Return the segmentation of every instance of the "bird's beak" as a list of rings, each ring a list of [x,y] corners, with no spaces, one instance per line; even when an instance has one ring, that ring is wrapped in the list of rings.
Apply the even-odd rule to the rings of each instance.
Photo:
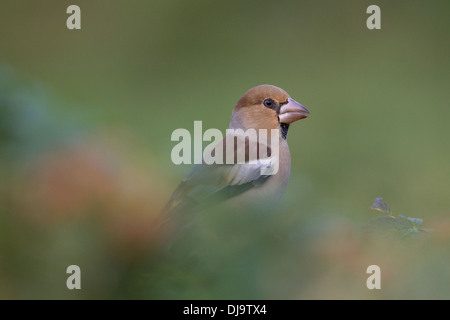
[[[288,103],[281,106],[279,116],[280,122],[283,123],[290,124],[298,120],[308,117],[310,113],[305,107],[293,99],[292,98],[288,98]]]

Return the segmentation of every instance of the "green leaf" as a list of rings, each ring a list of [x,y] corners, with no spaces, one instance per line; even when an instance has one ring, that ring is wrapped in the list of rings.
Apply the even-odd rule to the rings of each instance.
[[[376,231],[377,233],[384,234],[389,233],[398,235],[402,238],[409,237],[416,237],[432,230],[426,229],[421,228],[424,219],[408,217],[403,215],[394,216],[391,212],[389,206],[382,200],[384,199],[380,197],[376,198],[373,204],[370,208],[371,209],[379,211],[388,214],[387,216],[383,216],[375,218],[369,220],[366,226],[367,230]]]
[[[396,217],[387,216],[384,216],[375,218],[369,220],[369,226],[376,229],[391,230],[396,230],[405,229],[410,227],[410,225],[405,222],[405,221],[394,218]]]
[[[385,202],[384,201],[382,197],[379,197],[375,199],[370,209],[376,210],[390,215],[391,211],[387,203]]]
[[[417,218],[413,218],[402,215],[399,215],[400,218],[409,222],[412,226],[416,228],[420,228],[423,222],[423,219]]]

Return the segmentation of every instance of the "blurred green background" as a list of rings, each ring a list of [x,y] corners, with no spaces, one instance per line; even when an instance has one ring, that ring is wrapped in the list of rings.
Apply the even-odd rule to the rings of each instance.
[[[241,1],[45,0],[39,1],[5,0],[0,3],[0,299],[382,299],[450,298],[450,187],[450,95],[450,3],[444,0],[348,1]],[[197,226],[173,252],[160,254],[151,223],[190,166],[174,166],[170,160],[172,130],[179,128],[193,129],[193,120],[203,120],[203,128],[227,128],[234,103],[248,89],[263,82],[280,86],[312,112],[309,118],[293,125],[288,137],[292,158],[291,180],[277,212],[267,216],[241,216],[212,209],[195,218]],[[423,226],[435,230],[423,237],[408,239],[364,232],[364,225],[379,214],[368,209],[375,198],[382,195],[394,212],[425,219]],[[382,267],[382,290],[366,289],[366,267],[373,264]],[[66,268],[75,263],[82,270],[82,290],[66,289]],[[66,29],[66,9],[71,3],[81,6],[81,30]],[[373,3],[381,7],[381,30],[366,29],[366,8]]]

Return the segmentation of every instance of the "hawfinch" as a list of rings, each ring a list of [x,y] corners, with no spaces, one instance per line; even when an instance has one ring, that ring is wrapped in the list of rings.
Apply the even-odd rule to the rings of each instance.
[[[268,208],[279,200],[285,190],[289,179],[291,162],[289,148],[286,140],[290,124],[298,120],[308,117],[310,113],[306,108],[292,98],[282,89],[272,85],[259,85],[246,92],[238,101],[232,112],[229,129],[233,129],[237,132],[256,132],[256,136],[235,134],[230,140],[229,130],[222,141],[218,142],[215,147],[205,151],[203,158],[209,152],[208,156],[216,156],[216,152],[222,151],[223,161],[219,163],[208,164],[204,163],[195,165],[175,190],[162,212],[168,218],[174,214],[181,214],[203,210],[218,202],[225,202],[240,209],[257,207]],[[244,152],[245,156],[237,161],[239,152]],[[256,154],[251,152],[253,146],[256,146]],[[229,147],[230,142],[233,146]]]

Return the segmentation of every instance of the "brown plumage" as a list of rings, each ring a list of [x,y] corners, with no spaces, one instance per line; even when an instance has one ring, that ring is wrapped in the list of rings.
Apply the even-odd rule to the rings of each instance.
[[[263,143],[257,133],[257,148],[256,163],[249,163],[248,147],[249,141],[248,137],[244,137],[245,141],[244,146],[246,153],[245,163],[223,164],[214,164],[210,165],[202,164],[196,165],[175,190],[163,211],[167,218],[175,214],[185,214],[190,212],[202,210],[218,202],[226,201],[227,203],[236,205],[241,208],[258,206],[268,208],[273,207],[284,193],[290,174],[290,154],[286,138],[288,130],[290,124],[309,115],[309,111],[289,96],[283,89],[270,85],[260,85],[249,90],[239,99],[232,113],[229,129],[267,129],[269,137],[272,129],[278,129],[279,159],[270,159],[273,144],[269,138],[267,144]],[[278,172],[273,175],[264,175],[260,169],[264,166],[278,167]],[[226,137],[216,147],[226,149]],[[235,143],[234,150],[234,160],[239,149]]]

